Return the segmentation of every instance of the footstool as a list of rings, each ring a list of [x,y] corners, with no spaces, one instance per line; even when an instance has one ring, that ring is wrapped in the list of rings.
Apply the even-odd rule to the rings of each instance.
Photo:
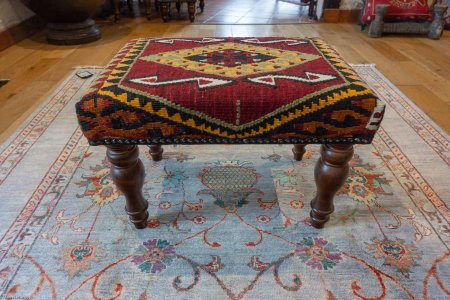
[[[301,160],[307,144],[321,144],[321,156],[315,168],[316,195],[311,203],[311,222],[316,229],[324,226],[333,210],[333,197],[346,180],[349,168],[348,163],[353,154],[353,144],[370,144],[384,114],[384,106],[351,67],[342,60],[335,50],[321,39],[272,37],[268,38],[161,38],[135,39],[126,44],[93,83],[76,107],[79,125],[91,145],[106,145],[113,181],[126,197],[126,211],[136,228],[146,228],[148,204],[141,191],[144,180],[144,167],[139,157],[137,145],[149,145],[152,158],[156,161],[162,159],[162,145],[174,144],[294,144],[293,152],[295,160]]]

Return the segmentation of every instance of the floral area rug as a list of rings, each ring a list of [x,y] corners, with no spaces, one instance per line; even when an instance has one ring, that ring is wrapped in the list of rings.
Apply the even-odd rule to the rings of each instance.
[[[448,299],[450,295],[449,209],[450,189],[450,139],[371,65],[356,65],[356,70],[387,103],[386,116],[372,145],[356,146],[349,177],[335,200],[335,212],[323,230],[310,227],[309,202],[315,191],[313,168],[319,154],[317,146],[309,146],[302,162],[293,161],[290,145],[166,146],[162,162],[152,162],[145,146],[140,148],[147,175],[144,190],[149,203],[150,218],[146,229],[136,230],[129,222],[124,210],[124,200],[111,181],[104,147],[90,147],[76,124],[74,105],[93,78],[83,79],[73,73],[17,132],[0,149],[0,298],[13,299]],[[97,75],[100,69],[84,69]]]

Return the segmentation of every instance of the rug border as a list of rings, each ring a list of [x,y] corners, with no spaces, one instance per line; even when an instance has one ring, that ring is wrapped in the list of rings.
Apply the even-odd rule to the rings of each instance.
[[[353,67],[358,67],[358,66],[371,68],[374,73],[386,82],[389,87],[390,87],[404,99],[415,111],[418,114],[436,130],[440,134],[450,142],[450,135],[439,125],[426,114],[414,101],[410,99],[410,97],[406,95],[388,78],[376,67],[376,64],[357,64],[349,63]]]
[[[6,150],[10,144],[14,141],[28,125],[40,112],[55,96],[55,95],[59,93],[63,86],[67,84],[76,73],[81,69],[104,69],[104,67],[98,66],[77,66],[72,68],[72,71],[68,72],[63,77],[64,79],[56,84],[52,89],[51,93],[45,96],[45,99],[38,106],[34,108],[30,115],[23,120],[19,126],[15,128],[11,134],[0,144],[0,153]],[[94,78],[99,74],[94,74]]]

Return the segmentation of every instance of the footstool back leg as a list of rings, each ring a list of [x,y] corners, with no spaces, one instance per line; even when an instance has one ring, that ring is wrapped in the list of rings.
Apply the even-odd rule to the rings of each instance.
[[[307,146],[304,144],[295,144],[293,148],[292,147],[292,151],[294,155],[294,159],[297,161],[301,161],[303,156],[306,151],[305,147]]]
[[[334,211],[333,199],[336,193],[345,182],[347,178],[349,169],[348,163],[353,155],[353,145],[349,144],[340,144],[334,145],[326,144],[321,146],[321,156],[316,165],[314,174],[317,188],[317,192],[316,196],[311,202],[311,207],[312,209],[310,214],[312,221],[312,225],[317,228],[322,228],[329,219],[329,215]]]
[[[147,227],[148,211],[147,213],[148,203],[144,198],[142,192],[142,188],[144,181],[145,174],[143,165],[139,157],[139,151],[137,145],[107,145],[107,156],[111,164],[111,176],[118,189],[125,195],[126,201],[126,211],[129,216],[130,221],[134,224],[136,228],[141,229]]]
[[[158,144],[156,145],[150,145],[149,148],[149,152],[153,160],[154,161],[158,161],[162,160],[162,158],[163,148],[161,147],[162,146]]]

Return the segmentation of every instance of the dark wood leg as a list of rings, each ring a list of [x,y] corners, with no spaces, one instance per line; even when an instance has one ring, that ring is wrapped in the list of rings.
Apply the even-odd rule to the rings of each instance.
[[[317,192],[316,196],[311,202],[311,210],[310,214],[313,226],[317,228],[323,228],[324,224],[329,220],[329,215],[334,211],[333,199],[337,191],[344,183],[347,177],[349,169],[348,163],[353,155],[353,145],[349,144],[344,144],[334,145],[326,144],[321,146],[321,156],[318,161],[315,168],[315,180],[317,188]]]
[[[178,13],[180,13],[181,7],[181,1],[176,1],[176,8]]]
[[[150,19],[151,15],[151,1],[149,0],[144,0],[145,12],[147,19]]]
[[[130,13],[130,15],[134,15],[133,6],[132,0],[127,0],[127,3],[128,9]],[[138,3],[139,5],[139,2]]]
[[[318,0],[311,0],[309,1],[308,16],[311,18],[315,17],[314,16],[314,12],[316,4],[316,1]]]
[[[194,22],[195,18],[196,9],[195,4],[196,4],[194,0],[194,2],[190,1],[189,3],[188,1],[188,10],[189,18],[191,22]]]
[[[169,19],[170,3],[166,2],[159,3],[159,4],[161,11],[161,16],[164,22],[167,22]]]
[[[204,0],[200,0],[200,3],[199,6],[202,13],[204,11],[204,7],[205,5]]]
[[[120,15],[120,0],[111,0],[112,6],[113,6],[114,14],[114,18],[115,20],[119,20],[121,16]]]
[[[294,144],[294,147],[292,149],[294,155],[294,159],[297,161],[301,161],[304,154],[306,152],[305,147],[307,145],[303,144]]]
[[[159,0],[155,0],[155,8],[157,12],[159,9]],[[151,0],[147,0],[149,1]]]
[[[111,176],[118,189],[125,195],[126,201],[125,211],[129,216],[130,221],[134,224],[136,228],[141,229],[147,227],[148,211],[147,213],[148,203],[144,198],[142,192],[142,188],[144,181],[145,174],[143,165],[139,157],[139,151],[137,145],[109,145],[107,148],[107,156],[111,164]]]
[[[162,158],[163,148],[159,144],[157,145],[150,145],[149,148],[150,148],[149,152],[153,160],[154,161],[158,161],[162,160]]]

